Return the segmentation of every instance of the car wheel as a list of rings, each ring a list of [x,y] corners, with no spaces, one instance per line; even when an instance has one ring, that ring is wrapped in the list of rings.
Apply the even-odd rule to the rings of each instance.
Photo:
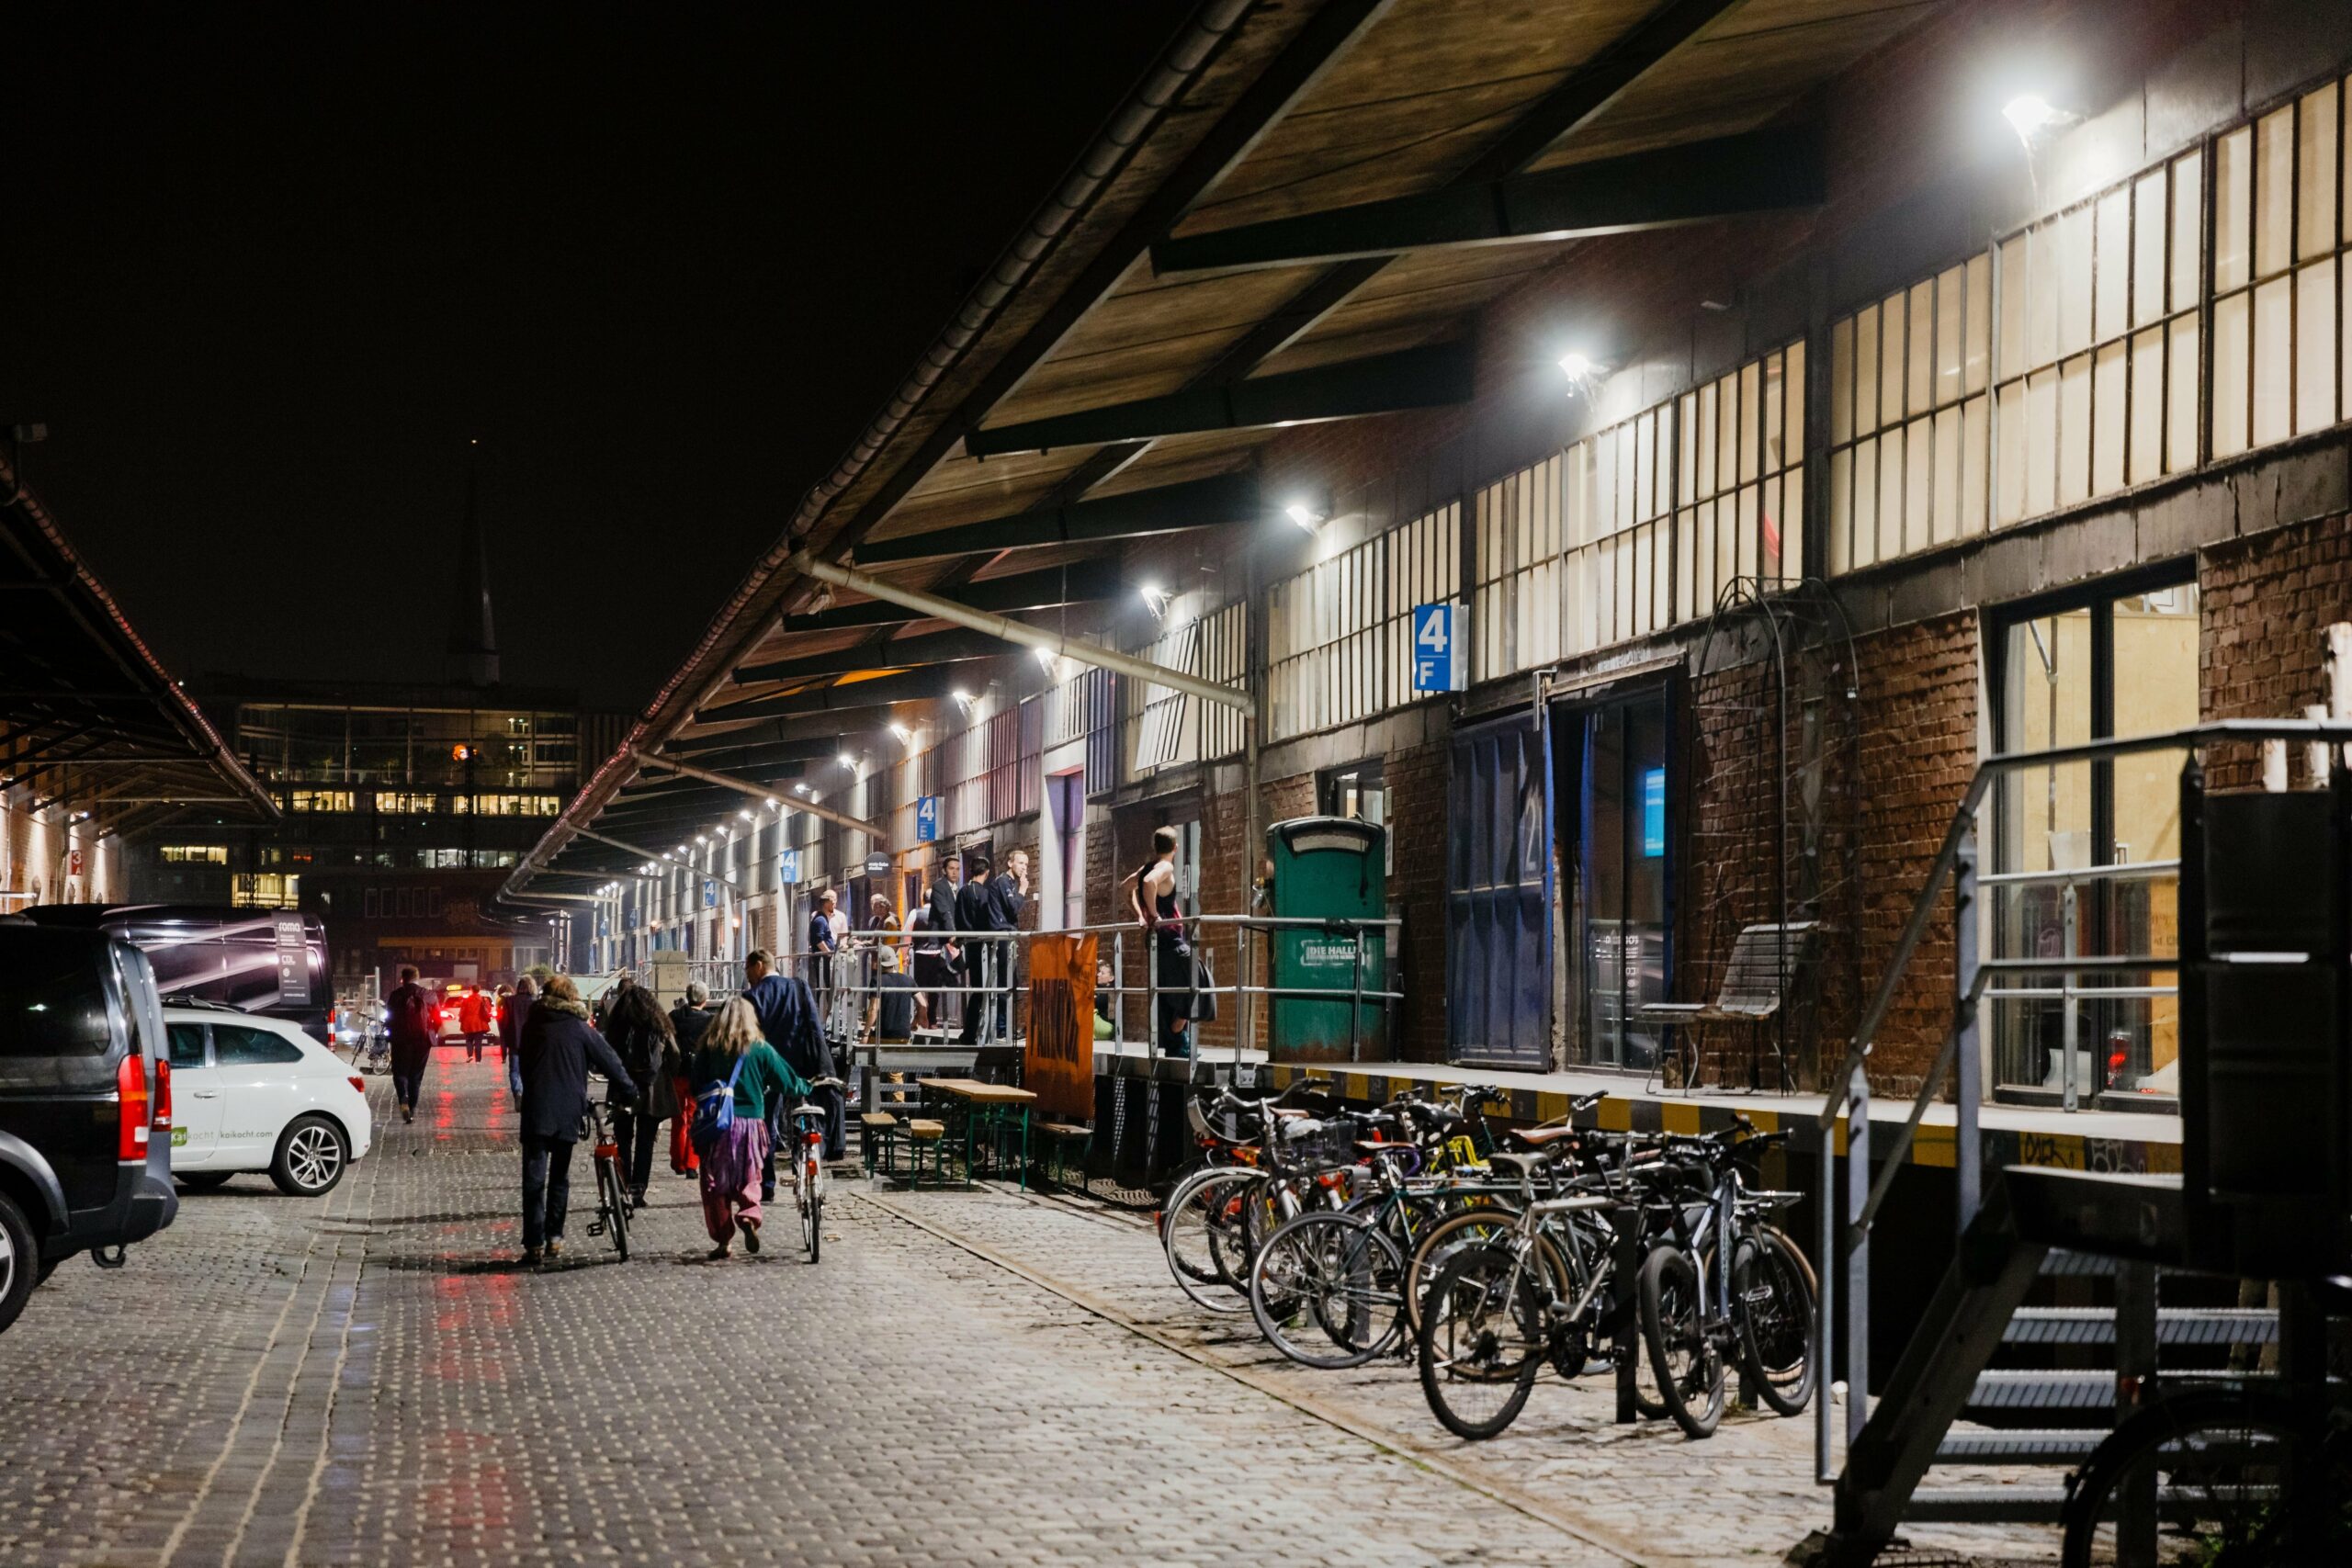
[[[348,1142],[341,1127],[326,1116],[311,1115],[297,1119],[281,1136],[270,1174],[280,1191],[289,1196],[316,1197],[332,1190],[341,1179],[349,1158]]]
[[[21,1208],[5,1192],[0,1192],[0,1332],[5,1332],[18,1316],[40,1276],[38,1239]]]
[[[214,1190],[225,1184],[234,1173],[223,1171],[206,1172],[174,1172],[175,1179],[189,1190],[199,1191]]]

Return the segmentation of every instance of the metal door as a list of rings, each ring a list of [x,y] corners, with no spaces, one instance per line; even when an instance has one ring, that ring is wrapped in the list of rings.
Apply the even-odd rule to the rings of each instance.
[[[1453,1061],[1542,1069],[1550,1066],[1551,936],[1550,775],[1543,726],[1535,714],[1523,712],[1455,735],[1451,749],[1448,821],[1448,1022],[1450,1056]]]

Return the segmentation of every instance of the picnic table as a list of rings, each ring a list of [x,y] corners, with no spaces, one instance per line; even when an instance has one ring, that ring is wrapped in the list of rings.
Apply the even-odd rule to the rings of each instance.
[[[1038,1098],[1035,1092],[1011,1086],[964,1078],[931,1077],[921,1081],[925,1097],[935,1093],[945,1098],[963,1127],[966,1156],[965,1165],[966,1185],[971,1183],[976,1148],[976,1122],[984,1111],[989,1122],[989,1146],[992,1153],[992,1168],[1006,1120],[1016,1107],[1019,1112],[1020,1156],[1018,1167],[1022,1190],[1025,1190],[1028,1162],[1031,1106]]]

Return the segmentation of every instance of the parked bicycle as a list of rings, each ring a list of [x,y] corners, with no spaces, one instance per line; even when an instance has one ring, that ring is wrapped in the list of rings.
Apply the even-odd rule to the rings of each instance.
[[[820,1260],[822,1210],[829,1178],[822,1155],[828,1111],[817,1101],[804,1100],[786,1113],[791,1131],[788,1151],[795,1204],[801,1224],[806,1253],[811,1265]],[[842,1079],[825,1076],[811,1082],[811,1089],[842,1089]]]
[[[618,1146],[609,1124],[603,1102],[591,1100],[585,1131],[592,1151],[597,1197],[597,1218],[588,1225],[588,1235],[606,1236],[621,1261],[629,1257],[629,1198],[621,1169]]]

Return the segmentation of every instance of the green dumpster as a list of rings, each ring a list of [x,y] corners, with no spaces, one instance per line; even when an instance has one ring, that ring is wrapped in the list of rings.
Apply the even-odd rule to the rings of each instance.
[[[1268,830],[1268,854],[1273,864],[1272,915],[1285,919],[1378,919],[1385,917],[1385,830],[1356,818],[1312,817],[1273,824]],[[1272,935],[1272,987],[1340,992],[1385,990],[1385,933],[1366,931],[1360,945],[1350,930],[1282,926]],[[1271,1007],[1270,1055],[1275,1061],[1338,1061],[1381,1058],[1386,1052],[1385,1004],[1362,1003],[1351,1031],[1351,1003],[1277,997]]]

